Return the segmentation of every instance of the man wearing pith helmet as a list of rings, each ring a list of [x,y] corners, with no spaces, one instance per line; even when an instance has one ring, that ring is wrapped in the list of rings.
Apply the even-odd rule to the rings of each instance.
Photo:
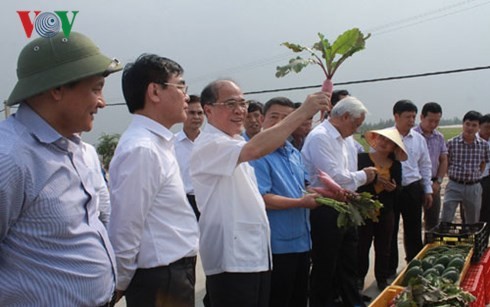
[[[0,123],[0,232],[0,306],[104,306],[110,304],[115,284],[115,262],[112,248],[105,229],[97,216],[95,190],[93,181],[96,175],[85,163],[79,133],[91,130],[95,113],[105,105],[102,93],[105,76],[122,69],[118,62],[105,56],[89,38],[79,33],[72,32],[68,38],[61,33],[51,38],[37,38],[26,45],[19,55],[17,67],[18,80],[7,102],[8,106],[19,105],[16,113]]]

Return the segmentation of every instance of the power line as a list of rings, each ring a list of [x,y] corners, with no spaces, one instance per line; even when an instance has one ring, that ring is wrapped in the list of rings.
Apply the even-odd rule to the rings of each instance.
[[[373,36],[381,35],[399,30],[405,28],[413,26],[433,20],[438,19],[476,8],[477,7],[490,4],[490,1],[486,0],[482,3],[478,3],[479,0],[465,0],[460,2],[422,13],[401,19],[366,30],[366,33],[370,33]],[[252,70],[264,66],[288,60],[291,56],[291,52],[279,54],[269,57],[256,60],[246,63],[204,74],[191,79],[189,80],[195,82],[211,78],[209,76],[224,75],[230,72],[240,72]],[[472,6],[460,8],[458,11],[457,8],[469,4],[473,4]]]
[[[376,82],[385,81],[405,79],[423,77],[438,75],[447,74],[459,73],[464,72],[481,70],[490,69],[490,66],[481,66],[483,67],[478,67],[458,69],[452,70],[433,72],[429,72],[417,74],[398,76],[370,79],[351,81],[335,83],[334,85],[343,85],[356,84]],[[244,92],[245,95],[254,94],[259,94],[277,92],[297,90],[316,88],[321,87],[321,84],[317,85],[313,85],[297,87],[293,87],[277,89],[264,90],[256,91]]]
[[[426,77],[430,76],[450,74],[466,72],[482,70],[490,69],[490,66],[482,66],[478,67],[466,68],[450,70],[442,71],[428,72],[416,74],[406,75],[387,77],[359,80],[350,81],[334,83],[336,86],[340,85],[344,85],[357,84],[378,82],[385,81],[398,80],[414,78]],[[269,93],[287,91],[301,90],[321,87],[321,83],[317,85],[310,85],[304,86],[283,88],[253,91],[244,92],[244,95]],[[119,106],[126,106],[125,102],[120,103],[106,103],[106,107]],[[13,106],[10,108],[17,108],[17,106]],[[0,111],[0,112],[4,112],[5,108]]]

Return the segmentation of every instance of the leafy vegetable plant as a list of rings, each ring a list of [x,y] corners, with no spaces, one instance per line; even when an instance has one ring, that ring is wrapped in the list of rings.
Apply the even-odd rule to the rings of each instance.
[[[383,206],[378,200],[373,199],[373,197],[369,192],[357,193],[343,189],[325,172],[319,171],[318,177],[324,186],[312,188],[312,190],[324,196],[316,198],[317,203],[328,206],[336,210],[339,214],[337,218],[337,227],[339,228],[360,226],[365,224],[366,219],[372,220],[374,222],[378,222],[378,217]]]
[[[286,42],[281,44],[296,53],[306,52],[310,52],[310,57],[306,58],[299,56],[291,59],[287,65],[277,67],[276,77],[283,77],[292,72],[298,73],[305,67],[311,64],[316,64],[321,67],[325,75],[326,79],[323,84],[322,89],[323,91],[331,93],[333,90],[332,78],[340,65],[349,57],[365,48],[365,42],[370,36],[370,34],[364,35],[357,27],[344,32],[331,44],[323,34],[319,33],[318,34],[320,40],[311,47],[307,47],[292,43]]]

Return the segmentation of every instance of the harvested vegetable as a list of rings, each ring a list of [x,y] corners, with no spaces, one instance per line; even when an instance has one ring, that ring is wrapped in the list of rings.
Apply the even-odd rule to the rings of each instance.
[[[332,93],[333,89],[332,79],[339,66],[349,57],[365,48],[365,42],[370,36],[370,34],[364,36],[362,32],[357,28],[353,28],[344,32],[331,44],[323,34],[318,33],[319,41],[314,44],[311,48],[292,43],[286,42],[281,44],[296,53],[300,53],[305,51],[310,53],[311,57],[307,58],[298,57],[290,59],[287,65],[277,67],[276,77],[284,77],[291,71],[298,73],[305,67],[311,64],[315,64],[319,65],[324,73],[326,78],[323,83],[322,87],[322,91]],[[321,52],[321,57],[316,53]]]
[[[326,197],[319,197],[315,200],[320,204],[326,205],[336,210],[339,214],[337,218],[337,227],[340,228],[354,227],[364,225],[367,218],[374,222],[378,222],[379,211],[383,206],[378,200],[374,200],[371,194],[367,192],[360,193],[348,192],[346,202],[340,201]]]
[[[440,276],[430,274],[426,277],[418,276],[411,279],[408,286],[390,303],[389,307],[412,306],[446,306],[450,307],[461,306],[461,307],[469,305],[468,304],[476,299],[473,295],[463,290],[450,281]]]

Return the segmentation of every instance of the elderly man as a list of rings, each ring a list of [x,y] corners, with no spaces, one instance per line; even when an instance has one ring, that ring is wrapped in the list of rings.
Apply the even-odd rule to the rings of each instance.
[[[197,221],[192,209],[188,204],[174,149],[174,134],[169,130],[173,125],[186,119],[186,113],[188,97],[182,67],[172,60],[152,54],[143,54],[133,63],[127,64],[123,73],[122,84],[124,96],[129,110],[133,115],[132,123],[122,135],[111,162],[110,177],[112,212],[109,234],[115,250],[118,270],[117,295],[118,300],[125,293],[127,306],[194,306],[195,265],[199,238]]]
[[[225,80],[217,80],[205,87],[201,94],[201,100],[208,122],[201,135],[196,141],[191,158],[191,175],[197,201],[201,214],[199,224],[201,232],[200,243],[200,253],[205,274],[211,306],[269,306],[269,300],[271,260],[270,230],[263,199],[258,189],[254,172],[248,162],[266,155],[282,145],[295,128],[318,111],[326,111],[329,105],[328,94],[318,93],[308,96],[302,107],[274,126],[257,134],[247,142],[240,135],[247,112],[248,104],[236,82]]]
[[[344,306],[364,306],[363,302],[357,288],[357,261],[358,240],[356,228],[342,229],[337,227],[337,221],[338,212],[328,206],[316,208],[311,213],[312,258],[313,264],[311,276],[310,306],[332,306],[337,296],[337,284]],[[302,152],[307,169],[312,181],[312,187],[321,185],[316,175],[319,170],[327,173],[344,189],[355,191],[359,186],[372,182],[377,172],[373,166],[357,171],[357,151],[352,136],[363,123],[367,109],[357,98],[350,96],[338,102],[331,111],[328,119],[313,129],[307,137]]]
[[[115,258],[105,228],[98,218],[96,181],[100,175],[100,168],[94,169],[88,166],[84,158],[84,149],[79,134],[92,129],[94,115],[105,106],[102,94],[106,75],[122,69],[119,63],[103,55],[89,38],[73,31],[68,38],[61,33],[49,38],[40,38],[33,40],[23,48],[19,56],[17,69],[18,81],[8,100],[8,105],[20,104],[16,113],[0,124],[0,209],[0,306],[94,306],[109,305],[115,288]]]

